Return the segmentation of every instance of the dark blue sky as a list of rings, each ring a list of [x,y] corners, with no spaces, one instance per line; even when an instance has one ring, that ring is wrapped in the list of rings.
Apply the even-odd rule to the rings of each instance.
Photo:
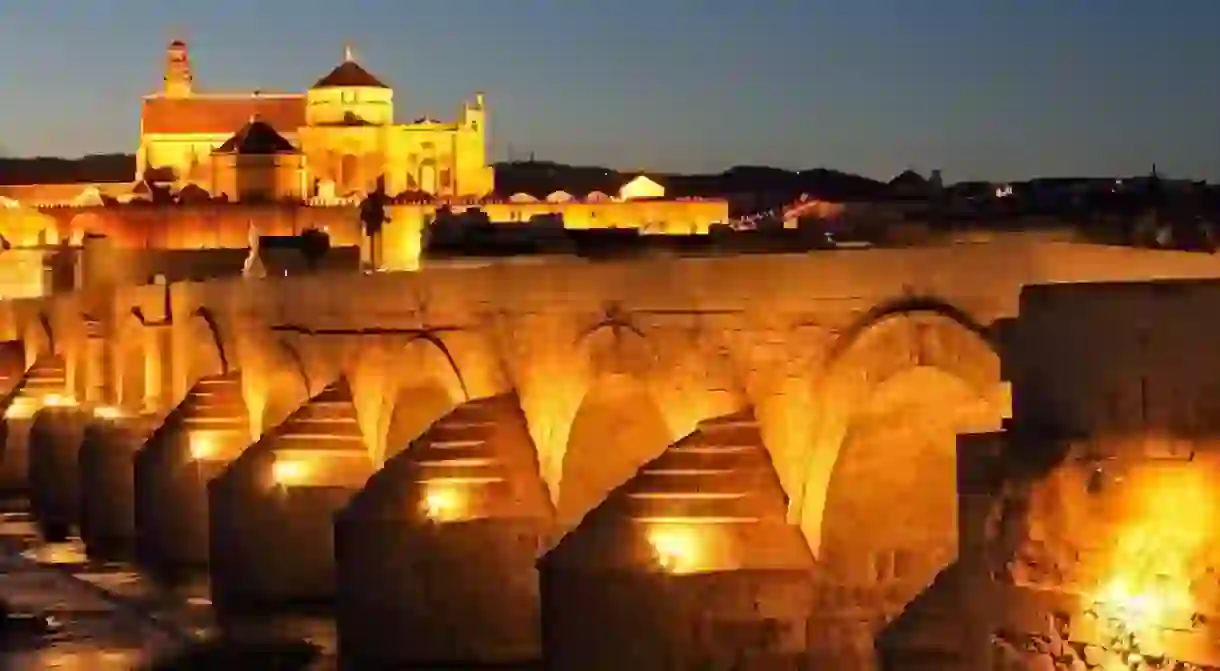
[[[366,66],[396,88],[399,119],[454,115],[462,99],[480,88],[488,93],[495,157],[533,152],[540,158],[632,168],[716,170],[735,164],[764,163],[789,167],[832,167],[885,178],[907,167],[944,169],[947,179],[1144,173],[1155,160],[1166,174],[1220,180],[1220,0],[739,0],[201,0],[192,3],[161,0],[8,0],[0,9],[0,151],[20,155],[134,151],[138,129],[138,97],[160,85],[164,45],[178,31],[191,43],[198,87],[216,90],[302,90],[337,63],[348,40]]]

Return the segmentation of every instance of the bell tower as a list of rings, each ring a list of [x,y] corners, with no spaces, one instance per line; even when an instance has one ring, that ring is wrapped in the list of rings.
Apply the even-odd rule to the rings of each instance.
[[[191,97],[193,90],[193,76],[186,44],[181,40],[175,39],[167,48],[164,82],[164,96],[172,98],[182,98]]]

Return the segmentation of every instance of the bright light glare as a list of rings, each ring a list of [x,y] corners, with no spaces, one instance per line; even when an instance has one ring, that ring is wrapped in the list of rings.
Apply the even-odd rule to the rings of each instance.
[[[657,562],[666,571],[677,574],[690,572],[696,569],[699,555],[699,541],[693,529],[683,527],[668,526],[652,528],[646,536],[654,551]]]
[[[217,456],[218,451],[215,439],[212,435],[202,432],[193,432],[189,434],[189,448],[191,459],[198,461],[211,459]]]
[[[423,501],[423,512],[431,520],[439,522],[454,520],[462,514],[464,500],[461,493],[451,487],[433,487],[428,490]]]
[[[94,409],[94,416],[100,419],[112,420],[121,418],[124,414],[121,409],[113,406],[99,406]]]
[[[1172,599],[1158,590],[1133,591],[1127,583],[1119,579],[1105,586],[1097,597],[1097,606],[1101,615],[1118,620],[1130,630],[1139,631],[1163,625],[1167,616],[1172,609]]]
[[[1191,464],[1132,470],[1125,481],[1124,503],[1127,508],[1126,517],[1113,546],[1109,576],[1093,595],[1093,611],[1113,632],[1136,634],[1145,653],[1148,646],[1159,647],[1161,631],[1183,627],[1197,609],[1189,587],[1193,566],[1207,552],[1216,514],[1211,485],[1207,473]]]
[[[46,407],[72,407],[77,405],[76,400],[72,397],[59,394],[49,394],[43,397],[43,405]]]
[[[288,485],[299,484],[303,482],[309,474],[309,468],[304,462],[296,460],[276,460],[272,467],[272,476],[276,483],[282,485]]]
[[[34,401],[26,397],[18,397],[12,401],[9,407],[5,410],[4,417],[7,419],[28,419],[34,415],[38,406]]]

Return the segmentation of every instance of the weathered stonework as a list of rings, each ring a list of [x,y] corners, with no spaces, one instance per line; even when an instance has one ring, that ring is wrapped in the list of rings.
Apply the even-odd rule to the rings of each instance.
[[[1008,582],[1034,594],[1068,594],[1091,575],[1088,547],[1105,547],[1108,532],[1079,532],[1110,513],[1077,514],[1054,493],[1088,491],[1089,470],[1065,468],[1052,480],[1022,472],[1001,491],[960,496],[964,466],[953,461],[954,433],[994,429],[1008,412],[1008,379],[1017,416],[1066,428],[1070,438],[1102,436],[1139,418],[1138,381],[1124,380],[1114,358],[1162,365],[1120,328],[1135,308],[1115,298],[1094,314],[1076,305],[1030,319],[1063,344],[1037,371],[1001,364],[997,322],[1017,316],[1022,285],[1153,277],[1218,277],[1220,262],[1211,256],[1053,244],[996,244],[898,250],[591,263],[567,261],[358,275],[335,274],[132,287],[117,283],[42,300],[7,302],[0,316],[0,336],[23,342],[32,389],[42,362],[62,361],[62,377],[46,390],[93,403],[127,404],[170,414],[137,456],[135,515],[138,542],[149,560],[206,565],[210,525],[234,523],[234,537],[253,538],[278,525],[312,568],[308,577],[279,571],[278,559],[236,550],[219,588],[275,600],[327,594],[321,576],[331,560],[351,574],[361,567],[325,554],[330,518],[383,464],[411,463],[415,442],[454,409],[495,397],[516,398],[546,492],[557,516],[538,553],[554,548],[643,467],[711,418],[749,411],[782,493],[780,525],[814,562],[804,573],[727,571],[667,592],[668,576],[646,579],[647,547],[624,564],[623,584],[632,584],[629,602],[672,606],[671,623],[692,624],[708,599],[725,596],[725,610],[740,614],[754,594],[786,624],[756,639],[784,659],[801,648],[837,669],[878,667],[876,648],[966,664],[993,654],[990,628],[953,635],[943,614],[975,608],[978,594]],[[249,443],[274,437],[287,418],[332,380],[346,379],[363,447],[362,472],[340,483],[326,460],[316,479],[288,490],[292,506],[274,506],[254,481],[272,467]],[[1161,349],[1184,374],[1168,381],[1147,372],[1144,388],[1161,424],[1201,431],[1200,415],[1219,375],[1185,355],[1210,346],[1184,336]],[[191,458],[189,432],[200,389],[230,375],[224,421],[246,434],[207,468]],[[537,530],[489,523],[484,531],[411,536],[456,562],[475,567]],[[1190,455],[1175,428],[1172,441],[1145,441],[1137,452],[1102,452],[1108,473],[1140,457]],[[587,591],[588,575],[549,577],[543,592],[571,609]],[[215,477],[234,484],[230,515],[210,515],[203,487]],[[1017,512],[1034,504],[1061,511],[1062,520],[1015,523]],[[377,529],[379,523],[352,505],[342,521],[353,528]],[[460,613],[438,611],[435,619],[415,623],[443,631]],[[1043,347],[1018,333],[1011,357]],[[666,649],[692,629],[657,630]],[[482,639],[494,643],[501,620],[488,615]],[[994,561],[1007,568],[1002,580],[979,581]],[[505,564],[523,576],[525,553],[519,547]],[[719,649],[714,632],[706,649],[717,660],[742,646]],[[1151,312],[1150,323],[1181,323],[1181,317]],[[1195,413],[1179,411],[1183,398],[1199,398]],[[104,347],[100,358],[86,336],[99,333]],[[772,590],[808,595],[779,603]],[[1212,314],[1204,302],[1190,309],[1194,316]],[[1089,331],[1090,320],[1106,324],[1110,332]],[[9,442],[24,438],[11,419]],[[603,595],[608,614],[620,596]],[[15,469],[7,451],[0,468]]]
[[[138,451],[164,418],[150,415],[126,416],[112,418],[100,417],[86,426],[80,449],[78,468],[81,496],[80,535],[90,555],[101,557],[128,557],[134,553],[137,534],[136,521],[135,457]]]
[[[249,421],[242,399],[240,373],[203,376],[136,453],[134,464],[135,498],[135,520],[138,556],[147,564],[169,570],[206,568],[209,558],[208,483],[244,451],[250,441]]]
[[[334,562],[333,517],[363,485],[373,471],[369,452],[358,426],[350,388],[344,379],[325,387],[286,420],[255,442],[208,483],[209,562],[214,603],[227,608],[260,608],[270,604],[312,604],[329,602],[334,597]]]
[[[0,405],[4,411],[5,439],[3,452],[0,456],[0,490],[9,492],[29,490],[30,434],[35,415],[47,394],[63,395],[66,385],[65,363],[61,357],[45,356],[34,360],[33,364],[26,367],[26,373],[22,381],[7,394]]]
[[[30,455],[29,470],[31,511],[36,518],[44,536],[53,541],[61,541],[78,528],[80,518],[79,453],[90,414],[78,407],[44,407],[36,413],[29,431],[29,443]]]
[[[501,396],[464,403],[445,415],[379,471],[336,519],[337,613],[340,646],[352,667],[385,668],[459,661],[474,664],[507,664],[533,661],[541,657],[539,591],[535,562],[549,542],[554,515],[517,398]]]

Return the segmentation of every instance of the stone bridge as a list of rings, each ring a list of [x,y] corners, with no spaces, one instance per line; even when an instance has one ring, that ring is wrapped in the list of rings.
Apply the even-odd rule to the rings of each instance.
[[[1012,241],[939,247],[593,263],[572,261],[361,275],[338,274],[129,287],[97,280],[74,294],[0,304],[0,333],[9,341],[3,486],[28,491],[48,534],[78,530],[96,552],[130,548],[151,565],[209,570],[216,605],[231,609],[315,602],[334,603],[344,657],[368,664],[524,661],[546,656],[554,668],[787,668],[812,658],[837,669],[876,668],[878,644],[905,612],[957,612],[952,570],[957,557],[956,435],[996,429],[1011,405],[1000,363],[1006,321],[1016,314],[1020,289],[1027,284],[1220,275],[1220,259],[1184,253]],[[973,669],[963,637],[928,625],[940,668]]]

